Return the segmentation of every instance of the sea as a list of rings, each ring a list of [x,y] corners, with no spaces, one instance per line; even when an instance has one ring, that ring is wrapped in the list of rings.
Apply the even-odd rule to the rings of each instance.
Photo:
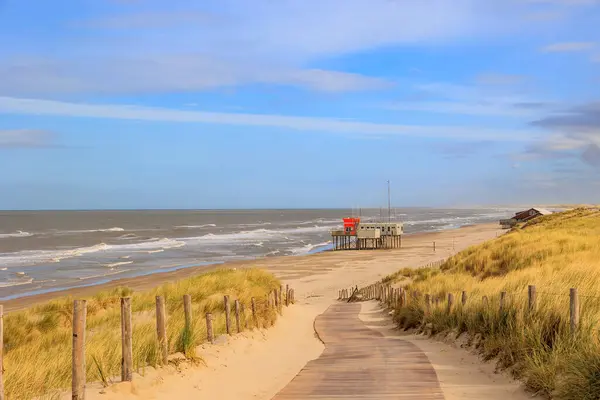
[[[176,210],[112,211],[0,211],[0,301],[71,288],[96,285],[113,280],[175,270],[200,265],[212,265],[230,261],[270,257],[306,255],[331,249],[330,231],[342,227],[342,217],[359,216],[368,221],[391,220],[403,222],[406,234],[445,230],[478,223],[494,222],[512,215],[517,210],[509,208],[442,209],[422,208],[395,208],[391,210],[372,209],[352,210],[333,209],[279,210]]]

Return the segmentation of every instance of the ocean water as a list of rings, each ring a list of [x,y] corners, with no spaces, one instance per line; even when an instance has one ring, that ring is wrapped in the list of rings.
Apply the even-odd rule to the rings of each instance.
[[[0,211],[0,300],[76,287],[94,285],[116,279],[138,276],[197,265],[207,265],[229,261],[264,257],[301,255],[331,249],[329,230],[341,228],[341,217],[352,216],[351,210],[328,210],[263,210],[135,211]],[[516,210],[505,208],[449,209],[399,208],[392,211],[392,219],[404,222],[406,234],[449,229],[476,223],[493,222],[512,215]],[[375,220],[388,218],[387,211],[361,210],[362,219]]]

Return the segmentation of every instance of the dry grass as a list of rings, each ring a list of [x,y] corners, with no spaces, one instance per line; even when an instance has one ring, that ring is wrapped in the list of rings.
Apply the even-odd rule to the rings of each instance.
[[[257,304],[258,324],[264,327],[272,325],[276,318],[276,313],[266,305],[267,294],[279,286],[279,282],[270,274],[259,270],[221,270],[166,284],[150,291],[132,293],[127,287],[101,292],[87,299],[86,364],[88,381],[109,382],[120,374],[121,353],[120,338],[120,296],[132,295],[134,368],[141,373],[146,366],[156,366],[160,363],[155,321],[155,296],[164,295],[166,304],[169,353],[181,352],[193,358],[195,347],[206,339],[205,313],[213,312],[215,334],[224,333],[223,295],[230,295],[232,302],[237,299],[246,306],[248,322],[253,327],[250,308],[251,297],[255,297]],[[69,388],[71,380],[72,312],[73,298],[63,298],[5,316],[5,357],[4,361],[6,396],[11,399],[27,399],[38,396],[54,398],[60,389]],[[191,294],[193,306],[193,326],[189,335],[184,328],[183,294]]]
[[[450,331],[467,332],[472,337],[481,337],[480,349],[485,359],[496,359],[500,368],[508,368],[534,392],[558,399],[600,399],[600,344],[598,334],[600,318],[600,211],[589,209],[576,209],[569,211],[539,218],[496,239],[468,249],[454,256],[438,269],[400,271],[392,280],[407,276],[413,279],[408,290],[432,295],[433,298],[446,299],[448,293],[453,293],[458,304],[462,290],[468,292],[468,301],[464,307],[459,304],[448,315],[444,300],[429,314],[425,316],[423,296],[396,313],[396,320],[405,328],[420,327],[430,323],[434,333]],[[569,329],[569,288],[579,288],[581,311],[580,329],[576,336],[571,335]],[[536,285],[538,294],[537,309],[533,314],[526,310],[528,285]],[[501,312],[499,308],[499,295],[502,290],[507,292],[507,307]],[[483,295],[489,298],[488,307],[482,300]]]

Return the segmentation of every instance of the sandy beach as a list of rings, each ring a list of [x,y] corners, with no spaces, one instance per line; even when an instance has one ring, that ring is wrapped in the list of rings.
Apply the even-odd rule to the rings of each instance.
[[[308,361],[319,357],[324,347],[313,330],[313,320],[335,302],[339,288],[371,283],[403,267],[418,267],[447,257],[472,245],[494,238],[501,233],[496,224],[487,224],[434,233],[406,236],[401,250],[328,252],[309,256],[274,258],[233,263],[225,265],[235,268],[259,267],[269,270],[296,290],[297,303],[284,311],[283,315],[272,329],[244,333],[230,338],[221,337],[215,345],[203,345],[196,350],[202,361],[198,364],[175,363],[167,368],[158,370],[147,368],[143,375],[135,375],[133,383],[117,383],[105,388],[97,384],[88,384],[87,396],[91,399],[155,399],[205,397],[217,396],[221,399],[270,399],[294,377]],[[417,337],[409,337],[427,354],[435,368],[447,398],[476,398],[500,388],[503,393],[522,393],[518,383],[493,375],[491,366],[483,366],[475,356],[452,346]],[[111,283],[102,287],[126,284],[136,289],[148,288],[168,280],[184,277],[199,272],[192,268],[176,272]],[[82,295],[95,289],[86,288],[68,291],[72,295]],[[365,303],[365,315],[374,314],[373,303]],[[42,300],[45,296],[19,300],[28,304]],[[461,360],[450,368],[446,365],[451,359]],[[15,302],[10,305],[16,308],[24,306]],[[432,246],[435,240],[436,246],[435,253]]]

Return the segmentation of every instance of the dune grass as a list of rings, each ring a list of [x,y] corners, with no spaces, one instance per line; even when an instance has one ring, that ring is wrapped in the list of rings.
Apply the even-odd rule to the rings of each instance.
[[[251,297],[256,298],[258,326],[265,327],[271,326],[276,320],[276,311],[267,307],[267,295],[281,283],[272,275],[260,270],[220,270],[165,284],[153,290],[135,293],[125,287],[103,292],[87,298],[86,360],[87,380],[108,383],[120,374],[121,353],[120,338],[120,296],[132,296],[133,344],[134,368],[142,374],[145,367],[161,365],[156,333],[155,310],[155,295],[165,296],[169,353],[180,352],[193,359],[195,346],[206,340],[205,313],[213,312],[215,335],[225,332],[225,320],[223,312],[223,295],[229,295],[232,302],[237,298],[246,307],[245,320],[252,328],[254,324],[250,311]],[[4,348],[5,388],[7,399],[29,399],[34,397],[53,398],[62,390],[70,387],[71,379],[72,318],[73,298],[62,298],[7,315],[4,324]],[[190,333],[184,328],[183,294],[190,294],[192,298],[193,325]]]
[[[408,291],[426,294],[441,300],[438,305],[432,305],[430,314],[425,312],[424,296],[420,296],[395,313],[396,322],[403,328],[421,328],[428,326],[433,334],[444,332],[468,333],[470,338],[477,338],[478,346],[484,358],[497,361],[499,367],[508,369],[534,392],[557,399],[600,399],[600,343],[599,339],[600,317],[600,212],[593,209],[576,209],[539,218],[500,237],[458,253],[437,269],[402,270],[386,279],[390,281],[411,278]],[[579,292],[581,316],[579,331],[573,336],[569,328],[569,288],[577,288]],[[535,285],[537,289],[537,308],[533,313],[527,310],[527,285]],[[454,294],[456,304],[451,313],[447,312],[445,300],[449,292]],[[501,291],[507,291],[506,306],[500,312],[499,299]],[[469,295],[465,306],[460,305],[460,296],[463,289]],[[484,295],[488,298],[487,304],[482,300]]]

